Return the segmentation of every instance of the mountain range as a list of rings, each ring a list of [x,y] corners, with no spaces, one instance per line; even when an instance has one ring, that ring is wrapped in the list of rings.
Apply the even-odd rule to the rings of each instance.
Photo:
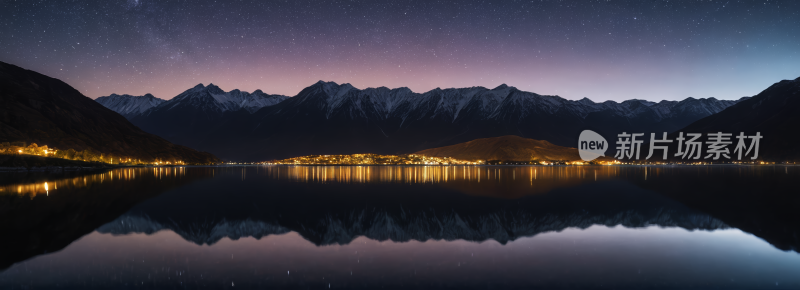
[[[115,94],[95,99],[108,108],[129,117],[135,117],[141,115],[148,115],[163,110],[174,112],[186,107],[207,113],[219,113],[242,110],[252,113],[261,108],[271,106],[290,98],[282,95],[270,95],[258,90],[252,93],[236,90],[226,92],[213,84],[206,86],[200,84],[167,101],[162,99],[156,98],[150,94],[142,96],[119,95]],[[160,107],[152,112],[147,112],[150,108]]]
[[[132,124],[122,116],[92,100],[62,81],[0,61],[0,142],[18,142],[35,143],[63,150],[72,149],[78,151],[89,150],[113,156],[134,158],[144,161],[167,160],[179,160],[189,163],[214,163],[220,161],[214,155],[182,146],[173,144],[160,137],[143,131]]]
[[[113,94],[97,98],[96,101],[106,107],[130,119],[140,116],[153,114],[153,112],[165,112],[175,113],[187,108],[205,113],[221,113],[243,110],[253,113],[259,109],[277,104],[289,98],[282,95],[268,95],[259,90],[252,93],[236,90],[225,92],[213,84],[206,86],[199,84],[194,87],[185,91],[169,101],[154,97],[151,93],[140,96],[123,95]],[[165,105],[149,113],[149,109],[158,107],[163,104]]]
[[[660,101],[630,100],[619,103],[612,101],[597,103],[585,98],[577,101],[523,91],[504,85],[491,89],[481,87],[436,89],[423,93],[416,93],[407,88],[390,89],[385,87],[358,89],[351,85],[320,81],[306,88],[294,97],[267,95],[259,91],[251,94],[237,90],[226,92],[213,85],[197,85],[172,99],[153,107],[141,106],[138,114],[129,114],[132,110],[121,101],[110,108],[124,114],[136,125],[148,132],[161,136],[172,142],[213,153],[225,159],[246,160],[267,160],[314,154],[346,154],[359,153],[400,154],[456,144],[482,138],[512,135],[547,141],[560,146],[575,147],[579,132],[589,128],[612,140],[620,132],[673,132],[697,120],[719,112],[740,101],[689,98],[681,101]]]

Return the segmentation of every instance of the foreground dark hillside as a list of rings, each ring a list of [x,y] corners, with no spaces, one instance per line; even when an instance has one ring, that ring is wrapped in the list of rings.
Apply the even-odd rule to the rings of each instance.
[[[739,140],[735,137],[742,132],[747,136],[753,136],[759,133],[762,137],[759,146],[759,159],[779,162],[792,160],[796,161],[800,160],[800,134],[798,134],[800,123],[800,77],[793,80],[784,80],[774,84],[757,95],[731,106],[719,113],[701,119],[684,128],[679,132],[692,133],[703,133],[703,134],[720,132],[732,134],[731,139],[733,143],[728,147],[732,153]],[[744,160],[751,160],[752,154],[742,158]],[[746,146],[750,146],[751,141],[747,140]]]
[[[214,163],[220,161],[210,153],[196,151],[187,147],[173,144],[160,137],[145,132],[132,124],[122,116],[104,107],[60,80],[12,65],[0,61],[0,142],[20,142],[35,143],[62,150],[73,149],[77,151],[92,150],[111,156],[134,158],[144,161],[162,160],[163,161],[180,160],[186,163]]]
[[[792,80],[783,80],[772,85],[757,95],[731,106],[720,112],[701,119],[687,126],[668,135],[667,139],[674,141],[669,146],[668,159],[675,161],[724,162],[734,162],[739,161],[739,153],[736,149],[739,144],[738,136],[742,133],[747,137],[760,136],[757,150],[758,154],[757,159],[753,159],[756,149],[753,145],[753,139],[748,138],[744,139],[741,161],[746,162],[759,161],[778,162],[800,162],[800,137],[797,133],[800,125],[800,78]],[[693,153],[691,157],[678,155],[678,138],[682,132],[687,140],[692,139],[686,134],[695,133],[703,134],[698,140],[702,143],[700,155]],[[723,150],[728,149],[727,158],[723,154],[715,161],[708,151],[711,140],[709,134],[721,133],[728,134],[728,143]],[[649,151],[650,136],[645,136],[641,151],[644,157]],[[686,151],[687,145],[683,144],[682,148]],[[656,150],[656,154],[661,154],[662,150]],[[656,156],[655,161],[662,160]]]

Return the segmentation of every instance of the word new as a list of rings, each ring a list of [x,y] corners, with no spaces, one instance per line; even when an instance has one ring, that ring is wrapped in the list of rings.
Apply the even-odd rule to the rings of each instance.
[[[662,159],[667,159],[669,148],[668,144],[678,141],[677,152],[674,156],[681,156],[682,159],[700,159],[703,154],[701,149],[706,148],[706,154],[702,159],[707,159],[718,160],[722,157],[731,159],[728,146],[734,142],[731,140],[732,134],[719,132],[707,134],[707,141],[703,142],[699,140],[703,135],[700,133],[687,133],[685,138],[683,132],[680,132],[678,137],[674,140],[667,139],[667,133],[664,132],[661,139],[655,139],[655,133],[650,133],[649,153],[645,159],[650,159],[653,155],[655,150],[663,150]],[[625,158],[638,160],[640,156],[640,147],[644,140],[636,139],[645,133],[637,133],[629,134],[625,132],[618,134],[616,158],[621,159]],[[760,138],[763,138],[758,131],[754,136],[745,136],[744,131],[734,138],[738,139],[737,144],[732,153],[737,154],[737,160],[742,160],[743,154],[745,157],[753,151],[751,159],[757,159],[758,155]]]

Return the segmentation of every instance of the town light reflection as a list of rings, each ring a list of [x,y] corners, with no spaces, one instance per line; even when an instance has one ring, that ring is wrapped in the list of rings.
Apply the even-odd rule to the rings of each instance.
[[[178,178],[188,175],[212,177],[234,174],[242,181],[274,180],[322,184],[334,183],[353,184],[382,183],[405,184],[433,184],[458,187],[462,191],[490,190],[506,194],[510,197],[546,192],[556,188],[615,179],[638,180],[645,182],[657,181],[661,176],[665,176],[674,171],[699,176],[721,174],[733,174],[740,177],[758,177],[773,171],[789,174],[791,167],[773,165],[769,167],[757,166],[724,165],[718,166],[605,166],[595,165],[573,166],[486,166],[460,165],[254,165],[249,166],[209,166],[189,167],[181,166],[159,167],[140,167],[118,168],[100,173],[58,178],[43,178],[37,181],[0,184],[0,195],[7,194],[28,195],[32,198],[40,195],[49,196],[50,191],[58,192],[59,188],[83,188],[95,183],[122,181],[136,181],[144,177],[153,180],[164,180]],[[250,179],[251,174],[260,178]],[[497,191],[498,186],[503,190]]]
[[[275,179],[299,182],[318,183],[371,183],[375,182],[384,183],[442,183],[468,181],[477,183],[498,182],[526,183],[532,185],[539,181],[562,180],[567,181],[590,180],[603,180],[626,173],[627,167],[589,166],[510,166],[506,167],[488,166],[457,166],[261,166],[260,173]]]
[[[110,170],[102,173],[98,173],[65,178],[58,178],[41,182],[35,182],[21,183],[6,185],[0,185],[0,195],[6,194],[29,195],[31,199],[43,193],[48,197],[51,190],[57,193],[59,188],[66,189],[74,189],[83,188],[98,183],[125,181],[133,181],[147,174],[157,179],[186,176],[186,167],[160,167],[148,168],[140,167],[138,168],[123,168]]]
[[[698,177],[722,174],[733,174],[743,177],[756,177],[762,175],[766,169],[755,166],[706,166],[702,167],[681,165],[669,166],[636,166],[632,165],[612,166],[593,165],[575,166],[524,166],[402,165],[383,166],[379,165],[262,165],[240,167],[218,168],[219,173],[226,171],[240,175],[240,181],[250,181],[249,175],[254,174],[272,180],[320,184],[360,184],[381,183],[404,184],[427,184],[448,187],[467,194],[484,195],[489,194],[496,197],[513,198],[550,192],[555,189],[575,186],[587,183],[621,179],[631,181],[656,182],[672,174],[693,175]]]

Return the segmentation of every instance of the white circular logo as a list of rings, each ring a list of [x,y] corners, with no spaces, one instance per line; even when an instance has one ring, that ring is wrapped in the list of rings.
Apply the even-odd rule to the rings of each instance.
[[[580,157],[585,161],[591,161],[599,157],[604,155],[605,150],[607,149],[609,145],[607,141],[599,134],[593,131],[589,130],[585,130],[580,133],[578,148]]]

